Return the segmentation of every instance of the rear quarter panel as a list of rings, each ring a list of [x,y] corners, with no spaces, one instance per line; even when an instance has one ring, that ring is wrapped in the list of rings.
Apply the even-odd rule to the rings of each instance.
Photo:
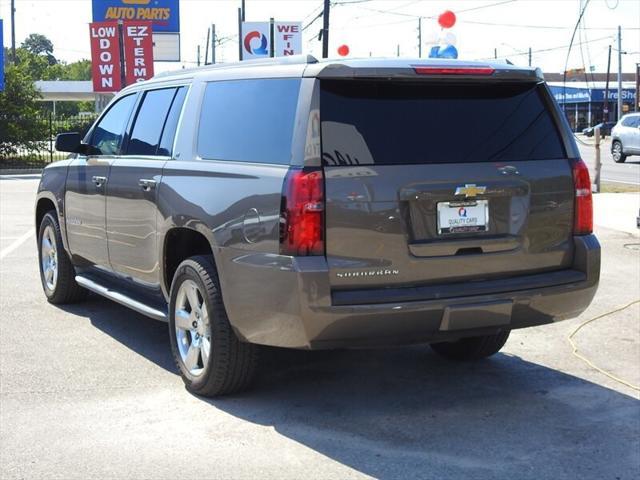
[[[164,255],[164,247],[167,234],[173,228],[188,228],[199,232],[205,236],[211,245],[221,285],[223,300],[231,323],[240,338],[260,342],[260,332],[272,331],[289,310],[297,313],[297,275],[293,272],[292,257],[279,255],[279,227],[282,187],[291,164],[281,165],[200,159],[196,148],[200,104],[206,83],[197,81],[193,84],[180,123],[174,149],[175,159],[166,162],[158,192],[158,227],[160,258]],[[303,79],[293,134],[291,165],[302,165],[309,112],[309,105],[314,79]],[[278,331],[298,338],[287,343],[293,345],[300,345],[302,336],[292,328],[290,332]],[[164,293],[168,300],[166,272],[161,262]]]

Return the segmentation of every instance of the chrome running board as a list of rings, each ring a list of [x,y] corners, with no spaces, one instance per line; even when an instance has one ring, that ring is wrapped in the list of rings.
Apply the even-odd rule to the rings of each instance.
[[[75,280],[80,286],[138,312],[151,318],[165,322],[168,322],[167,312],[152,307],[130,297],[116,290],[109,288],[97,283],[91,279],[82,275],[76,275]]]

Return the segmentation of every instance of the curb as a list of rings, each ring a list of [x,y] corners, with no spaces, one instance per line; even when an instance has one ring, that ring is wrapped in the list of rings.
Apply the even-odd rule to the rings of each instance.
[[[38,168],[36,169],[0,169],[0,175],[22,175],[41,174],[43,169],[42,168]]]

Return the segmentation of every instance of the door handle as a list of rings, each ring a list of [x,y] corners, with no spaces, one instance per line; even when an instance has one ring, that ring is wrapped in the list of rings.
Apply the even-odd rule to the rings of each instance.
[[[93,183],[97,186],[95,187],[100,187],[104,185],[107,181],[107,177],[103,176],[93,176],[92,179]]]
[[[139,179],[138,184],[142,187],[144,191],[149,191],[155,188],[156,184],[156,181],[151,179]]]

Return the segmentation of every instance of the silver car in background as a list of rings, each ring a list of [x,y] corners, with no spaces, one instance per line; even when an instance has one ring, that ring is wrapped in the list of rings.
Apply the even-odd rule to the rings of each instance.
[[[631,113],[623,116],[618,122],[612,130],[611,135],[612,140],[611,149],[612,157],[616,163],[624,163],[627,157],[633,155],[640,155],[640,113]]]

